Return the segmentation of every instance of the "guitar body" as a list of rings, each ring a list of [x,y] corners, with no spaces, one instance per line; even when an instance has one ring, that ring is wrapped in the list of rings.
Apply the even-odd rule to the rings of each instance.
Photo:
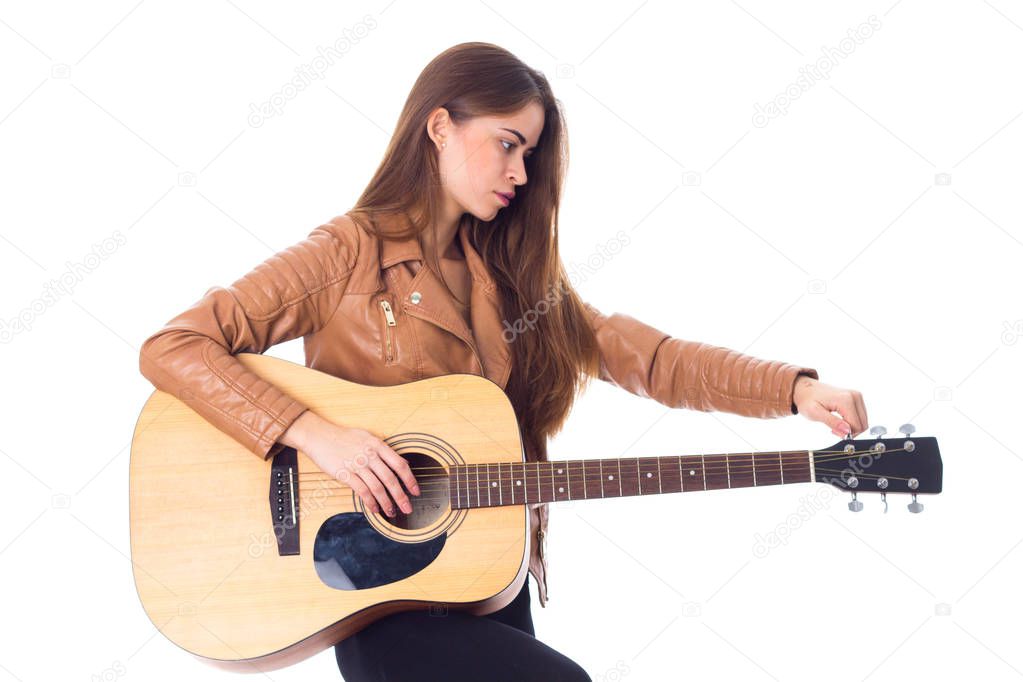
[[[144,609],[156,627],[177,645],[208,663],[240,671],[267,671],[290,665],[329,647],[381,617],[401,610],[428,609],[441,615],[448,609],[483,615],[508,605],[524,584],[529,559],[529,509],[521,504],[468,509],[449,504],[450,487],[417,475],[423,495],[410,497],[414,512],[393,518],[368,512],[350,487],[320,471],[303,453],[287,448],[265,463],[171,394],[155,391],[138,419],[132,443],[130,466],[130,537],[135,584]],[[236,357],[249,368],[331,422],[372,431],[423,472],[482,462],[524,462],[521,440],[513,408],[500,387],[479,375],[453,374],[390,387],[364,386],[273,357],[243,352]]]

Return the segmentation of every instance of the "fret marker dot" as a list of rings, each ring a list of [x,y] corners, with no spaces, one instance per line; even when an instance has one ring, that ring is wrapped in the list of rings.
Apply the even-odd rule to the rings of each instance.
[[[496,482],[492,482],[492,487],[496,487],[497,486],[497,482],[495,481]]]
[[[516,480],[516,485],[521,485],[521,481],[520,480]]]
[[[559,468],[557,471],[557,472],[559,475],[562,474],[562,469]]]
[[[647,475],[648,478],[651,478],[652,477],[652,473],[650,472],[648,472]]]
[[[559,487],[558,491],[562,493],[564,492],[564,488],[563,487]]]
[[[613,475],[609,475],[608,478],[608,480],[613,480]]]
[[[691,469],[689,472],[690,476],[694,476],[695,475],[695,471]]]

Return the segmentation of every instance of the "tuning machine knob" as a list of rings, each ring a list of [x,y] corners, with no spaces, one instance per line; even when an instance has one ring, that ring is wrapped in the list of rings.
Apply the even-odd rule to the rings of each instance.
[[[922,512],[924,508],[923,504],[917,501],[917,494],[913,492],[912,497],[912,501],[907,506],[908,510],[912,513],[918,513]]]
[[[876,436],[879,441],[887,432],[885,426],[875,426],[870,428],[870,434]]]
[[[899,427],[899,431],[904,434],[907,438],[911,436],[916,430],[914,425],[910,423],[906,423]]]
[[[857,494],[854,490],[852,493],[852,500],[848,504],[849,511],[856,512],[862,511],[863,507],[863,503],[857,499]]]

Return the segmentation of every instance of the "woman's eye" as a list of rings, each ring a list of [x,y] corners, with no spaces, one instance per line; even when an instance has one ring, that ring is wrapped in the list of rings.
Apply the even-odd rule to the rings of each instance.
[[[507,144],[512,146],[508,147],[505,147],[505,150],[508,151],[515,146],[515,144],[511,142],[504,140],[500,141],[502,145]]]

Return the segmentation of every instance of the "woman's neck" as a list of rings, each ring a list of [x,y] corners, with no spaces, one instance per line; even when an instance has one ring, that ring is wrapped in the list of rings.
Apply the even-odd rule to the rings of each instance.
[[[429,254],[434,254],[438,257],[452,259],[460,259],[460,245],[456,243],[461,218],[464,212],[459,206],[449,199],[443,207],[439,215],[435,216],[433,223],[426,228],[421,236],[425,256],[429,259]]]

